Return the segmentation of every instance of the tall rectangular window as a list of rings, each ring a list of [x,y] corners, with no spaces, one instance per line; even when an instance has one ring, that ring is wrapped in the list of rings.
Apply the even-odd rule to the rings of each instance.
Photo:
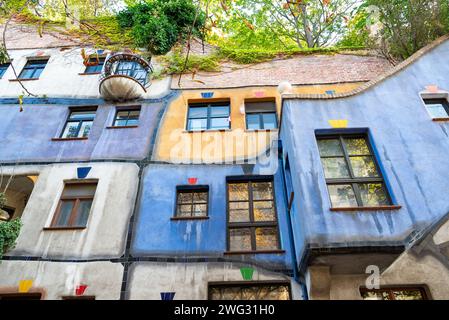
[[[67,119],[65,127],[62,133],[61,138],[82,138],[88,136],[92,126],[95,116],[97,110],[93,110],[73,111],[71,112],[68,119]]]
[[[425,104],[427,109],[429,113],[433,119],[449,118],[449,104],[447,100],[445,99],[424,99]]]
[[[189,104],[187,127],[187,130],[211,130],[230,129],[230,106],[229,102],[219,102],[206,104],[201,103]]]
[[[378,289],[371,289],[361,288],[360,291],[361,295],[364,300],[428,300],[428,298],[424,288],[420,287],[386,287]]]
[[[210,300],[290,300],[291,298],[289,284],[282,283],[252,282],[254,283],[220,283],[215,284],[213,283],[209,284],[208,295]]]
[[[97,182],[90,182],[88,183],[67,183],[65,186],[52,222],[50,227],[86,227],[87,222],[97,186]]]
[[[48,59],[34,59],[32,60],[28,60],[25,66],[21,72],[19,76],[19,79],[38,79],[40,76],[46,65],[48,61]]]
[[[274,100],[272,101],[264,101],[256,102],[258,101],[245,102],[246,121],[246,125],[247,129],[258,130],[262,130],[275,129],[279,126],[277,124],[276,109],[276,105]]]
[[[2,63],[4,64],[0,64],[0,80],[6,72],[6,71],[10,65],[10,63]]]
[[[175,218],[183,218],[187,219],[190,218],[207,217],[208,211],[208,196],[209,186],[178,186],[177,188],[176,211]]]
[[[243,181],[235,181],[228,179],[227,190],[228,188],[228,251],[262,251],[279,250],[279,239],[272,178],[269,179],[255,179]]]
[[[115,127],[119,127],[136,126],[139,124],[140,108],[133,108],[135,109],[119,110],[117,112],[114,121],[113,126]]]
[[[317,137],[319,150],[332,206],[333,208],[360,207],[374,207],[391,205],[391,201],[371,148],[367,140],[366,135],[333,135],[331,136],[321,136]]]
[[[84,73],[87,74],[92,74],[99,73],[101,72],[105,61],[105,57],[100,57],[99,56],[98,61],[96,57],[90,57],[89,60],[88,65],[87,65]]]

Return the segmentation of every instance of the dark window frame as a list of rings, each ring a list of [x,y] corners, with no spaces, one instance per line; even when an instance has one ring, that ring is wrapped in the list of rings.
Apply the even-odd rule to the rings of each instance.
[[[90,295],[85,295],[87,296],[81,295],[83,296],[62,296],[61,299],[64,300],[96,300],[96,296]]]
[[[321,164],[324,172],[324,164],[321,159],[334,158],[344,158],[350,178],[326,178],[325,176],[326,185],[351,185],[354,193],[357,204],[357,208],[367,208],[372,206],[363,205],[363,201],[361,197],[361,193],[358,184],[362,184],[373,183],[382,184],[387,198],[388,204],[385,206],[393,206],[393,200],[379,164],[377,157],[372,147],[368,134],[364,133],[353,134],[351,133],[337,133],[333,134],[317,134],[316,137],[317,145],[319,140],[338,139],[340,143],[343,152],[343,156],[322,156],[319,152]],[[350,157],[356,157],[359,156],[370,156],[373,161],[379,177],[356,177],[353,170],[352,165],[350,161]],[[349,155],[347,148],[344,142],[344,138],[359,138],[365,140],[370,153],[369,155]],[[331,199],[329,189],[328,191],[329,199],[332,209],[339,209],[342,207],[334,207]]]
[[[97,107],[89,107],[87,108],[69,108],[69,113],[66,119],[65,124],[62,130],[60,135],[60,139],[73,139],[86,138],[90,135],[88,135],[85,137],[79,137],[80,131],[84,122],[92,122],[92,127],[96,117]],[[78,125],[76,133],[76,137],[65,137],[63,136],[66,129],[69,123],[70,122],[78,122]],[[92,112],[94,113],[93,117],[85,117],[80,119],[72,120],[70,119],[73,113],[75,113],[76,112]]]
[[[0,78],[1,80],[10,66],[12,64],[9,62],[4,63],[0,64]]]
[[[188,108],[186,126],[186,131],[198,131],[223,130],[227,130],[231,129],[231,119],[230,121],[231,113],[231,105],[229,100],[225,101],[209,102],[192,102],[188,103]],[[228,107],[228,128],[221,128],[217,129],[215,128],[211,128],[211,119],[226,118],[222,116],[211,116],[211,110],[215,107]],[[202,129],[191,129],[188,121],[192,119],[206,119],[207,123],[206,124],[206,128]],[[207,108],[207,113],[206,117],[199,117],[191,118],[191,108]]]
[[[241,251],[230,251],[230,229],[241,229],[247,228],[251,229],[251,250],[247,251],[242,251],[240,252],[250,254],[259,252],[274,251],[278,251],[282,250],[281,240],[280,235],[279,224],[275,192],[274,176],[235,176],[226,178],[226,231],[227,245],[226,243],[227,252],[232,253]],[[251,183],[255,182],[272,182],[272,199],[256,200],[259,201],[273,201],[275,220],[271,221],[263,221],[259,222],[254,220],[254,205],[252,188]],[[230,215],[229,184],[233,183],[248,183],[248,201],[244,200],[240,201],[231,201],[234,202],[248,202],[249,206],[249,212],[250,222],[230,222]],[[277,248],[273,249],[257,249],[256,238],[256,228],[272,228],[276,229],[277,243]]]
[[[432,119],[448,119],[449,121],[449,101],[445,98],[423,98],[424,103],[427,111]],[[447,117],[441,118],[433,117],[430,113],[428,107],[429,104],[441,104],[445,110],[446,111]]]
[[[18,79],[23,80],[28,80],[39,79],[41,75],[48,63],[49,59],[50,58],[29,58],[19,74]],[[23,73],[27,70],[33,70],[31,77],[25,77],[27,78],[22,77]],[[36,78],[35,75],[38,70],[40,70],[39,74]],[[45,64],[43,63],[35,63],[37,62],[41,62],[45,60]]]
[[[211,288],[216,287],[222,287],[226,288],[233,287],[254,287],[277,286],[284,286],[288,287],[289,300],[292,300],[292,294],[291,283],[287,281],[280,281],[264,280],[259,281],[239,281],[217,282],[208,282],[207,293],[208,300],[211,300]]]
[[[362,294],[366,292],[379,293],[385,292],[388,293],[389,299],[390,300],[396,300],[394,296],[394,291],[418,291],[420,292],[423,299],[421,300],[431,300],[431,297],[429,291],[427,287],[423,285],[402,285],[398,286],[382,286],[378,289],[369,289],[365,287],[360,287],[359,290],[361,297],[363,298]]]
[[[176,186],[176,193],[174,213],[172,219],[194,220],[195,219],[207,219],[209,216],[209,208],[210,198],[209,189],[209,185],[183,185],[181,186]],[[196,193],[194,192],[203,193],[207,192],[207,199],[206,203],[201,202],[195,202],[192,196],[192,202],[190,203],[191,207],[191,215],[187,217],[177,215],[178,209],[178,205],[180,205],[178,202],[180,193]],[[206,205],[206,215],[202,216],[193,216],[193,205],[196,204]]]
[[[0,293],[0,300],[42,300],[42,298],[43,294],[39,292],[23,293],[20,293],[14,292],[16,293]]]
[[[95,65],[88,65],[86,66],[83,74],[98,74],[102,72],[103,67],[106,60],[106,56],[99,56],[99,60],[98,58],[99,63]],[[89,63],[98,59],[95,57],[90,57],[89,59]],[[93,71],[89,71],[89,69],[94,69]],[[100,69],[99,67],[100,65],[101,67]],[[99,68],[99,70],[97,69]]]
[[[279,121],[277,111],[276,103],[276,99],[274,98],[259,98],[257,99],[245,99],[244,104],[245,102],[245,125],[247,130],[278,130],[279,126]],[[259,103],[273,103],[274,110],[260,111],[256,111],[252,112],[251,110],[247,111],[247,103],[252,103],[250,104]],[[275,128],[270,128],[266,129],[265,124],[263,120],[263,115],[266,114],[274,114],[275,118]],[[256,129],[248,128],[248,115],[258,115],[258,120],[259,128]]]
[[[117,108],[115,113],[114,118],[112,125],[112,127],[135,127],[139,125],[140,123],[141,110],[141,106],[136,106],[132,107],[122,108]],[[126,125],[116,125],[117,121],[118,121],[117,117],[119,113],[120,112],[128,112],[128,114],[126,120]],[[129,117],[130,112],[134,112],[137,111],[139,112],[138,120],[137,118],[138,124],[128,125]]]
[[[68,229],[85,228],[87,227],[87,223],[91,214],[92,206],[89,211],[88,219],[85,226],[74,225],[77,217],[78,209],[81,200],[91,200],[93,204],[93,202],[97,191],[99,181],[95,179],[88,179],[90,180],[70,181],[65,181],[63,189],[60,198],[59,198],[57,207],[52,219],[49,229]],[[95,193],[91,196],[64,196],[64,191],[66,187],[72,185],[95,185]],[[73,201],[75,202],[70,213],[68,220],[68,224],[64,226],[60,226],[56,224],[58,220],[61,213],[62,205],[64,201]]]

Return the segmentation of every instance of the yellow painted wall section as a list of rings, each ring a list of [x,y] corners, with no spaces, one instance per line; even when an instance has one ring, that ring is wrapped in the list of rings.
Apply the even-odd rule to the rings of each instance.
[[[162,119],[158,132],[153,160],[175,163],[229,163],[246,159],[253,159],[262,154],[270,147],[273,140],[277,140],[278,130],[260,131],[246,130],[244,103],[246,99],[265,99],[272,98],[276,99],[277,118],[280,119],[281,99],[276,87],[246,87],[244,88],[189,90],[183,90],[180,96],[171,102]],[[188,106],[189,101],[201,102],[200,101],[208,102],[228,98],[230,102],[231,130],[212,130],[197,132],[190,132],[186,130]],[[362,82],[337,84],[293,86],[292,93],[305,94],[322,94],[330,90],[334,90],[336,94],[351,91],[364,83]],[[201,93],[213,91],[213,97],[209,99],[203,99]]]

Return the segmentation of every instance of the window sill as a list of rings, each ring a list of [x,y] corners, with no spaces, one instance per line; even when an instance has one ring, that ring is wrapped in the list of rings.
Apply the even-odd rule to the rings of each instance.
[[[177,221],[194,220],[208,220],[209,218],[209,216],[201,216],[199,217],[171,217],[170,219],[173,221]]]
[[[43,230],[46,231],[61,231],[78,230],[83,230],[87,228],[85,227],[44,227]]]
[[[108,129],[122,129],[133,128],[137,128],[140,126],[136,125],[131,125],[133,126],[109,126],[105,128]]]
[[[233,130],[231,129],[206,129],[202,130],[184,130],[183,133],[196,133],[201,132],[199,133],[210,132],[229,132]]]
[[[437,122],[449,122],[449,118],[432,118],[432,121]]]
[[[88,137],[81,137],[79,138],[52,138],[51,141],[73,141],[84,140],[88,140]]]
[[[250,132],[248,133],[255,132],[277,132],[280,130],[276,128],[277,129],[245,129],[245,132]]]
[[[38,78],[22,79],[18,78],[20,79],[9,79],[10,82],[17,82],[21,81],[19,82],[26,81],[35,81],[40,79]]]
[[[100,72],[97,72],[93,73],[79,73],[77,74],[83,76],[94,75],[99,75],[102,73]]]
[[[224,254],[227,255],[239,255],[258,254],[285,254],[285,250],[257,250],[253,251],[225,251]]]
[[[394,210],[398,210],[402,208],[402,206],[396,205],[392,205],[390,206],[385,206],[365,207],[348,207],[334,208],[330,208],[330,211],[334,212],[345,211],[355,212],[356,211],[383,211],[388,210],[392,211]]]

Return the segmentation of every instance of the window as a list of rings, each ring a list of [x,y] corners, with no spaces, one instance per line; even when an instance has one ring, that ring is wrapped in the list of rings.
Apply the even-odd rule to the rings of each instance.
[[[176,212],[175,215],[176,218],[186,218],[207,217],[208,209],[208,196],[209,186],[181,186],[177,188]]]
[[[390,288],[372,289],[361,288],[360,291],[361,295],[364,300],[428,300],[428,298],[424,288],[418,287],[398,287],[396,288]]]
[[[267,179],[258,179],[243,181],[228,181],[228,250],[232,252],[259,251],[270,251],[279,249],[279,241],[272,178]]]
[[[290,300],[291,298],[289,284],[279,283],[260,283],[254,282],[252,283],[231,283],[209,284],[209,291],[208,295],[210,300]]]
[[[358,207],[374,207],[391,205],[391,201],[386,189],[384,182],[377,165],[370,146],[365,135],[356,136],[344,135],[336,135],[334,136],[318,137],[318,145],[331,202],[333,208]]]
[[[251,129],[255,130],[262,129],[277,129],[276,105],[274,100],[272,101],[250,102],[245,102],[246,120],[246,125],[247,129]]]
[[[449,118],[449,104],[447,100],[445,99],[424,99],[425,104],[427,109],[429,113],[433,119],[445,118]]]
[[[62,296],[62,300],[96,300],[96,297],[94,296]]]
[[[101,72],[105,61],[105,57],[99,57],[98,62],[98,64],[94,64],[97,62],[97,57],[90,57],[84,73],[86,74],[90,74],[99,73]]]
[[[88,136],[94,121],[96,110],[84,110],[82,111],[71,111],[68,119],[67,119],[65,127],[61,136],[61,138],[84,138]]]
[[[19,76],[19,79],[38,79],[45,67],[48,61],[48,59],[38,59],[34,60],[28,60],[25,66],[21,72]]]
[[[222,103],[198,104],[189,104],[188,117],[187,130],[211,130],[230,129],[230,106],[229,102],[220,102]]]
[[[148,73],[142,65],[135,61],[119,61],[118,63],[114,64],[113,69],[113,74],[124,75],[133,78],[143,85],[144,87],[148,81]]]
[[[11,63],[2,63],[4,64],[0,64],[0,79],[2,78],[8,68],[10,64]]]
[[[139,109],[119,110],[117,112],[114,121],[113,126],[116,127],[136,126],[139,124],[140,108]]]
[[[67,183],[65,186],[56,211],[55,215],[51,224],[51,228],[59,228],[84,227],[86,226],[93,200],[97,186],[97,182],[88,182],[86,183]]]
[[[4,293],[0,294],[0,300],[40,300],[41,298],[41,293]]]

